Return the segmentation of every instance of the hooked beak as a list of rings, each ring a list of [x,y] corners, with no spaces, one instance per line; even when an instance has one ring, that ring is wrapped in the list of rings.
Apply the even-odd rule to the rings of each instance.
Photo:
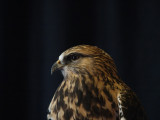
[[[57,62],[53,64],[51,68],[51,74],[56,70],[61,69],[63,66],[61,62],[60,61],[59,59],[58,61],[55,61]]]

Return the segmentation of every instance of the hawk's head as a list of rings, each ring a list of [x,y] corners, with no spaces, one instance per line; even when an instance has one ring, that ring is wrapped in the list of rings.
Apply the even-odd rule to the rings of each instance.
[[[87,45],[80,45],[73,47],[65,51],[59,56],[59,60],[54,64],[53,65],[51,69],[51,73],[58,69],[61,69],[64,76],[64,77],[68,75],[69,74],[73,74],[77,75],[81,74],[85,74],[85,72],[89,72],[92,74],[96,73],[95,74],[99,71],[101,72],[114,71],[116,72],[116,68],[112,58],[105,52],[101,49],[95,46]]]

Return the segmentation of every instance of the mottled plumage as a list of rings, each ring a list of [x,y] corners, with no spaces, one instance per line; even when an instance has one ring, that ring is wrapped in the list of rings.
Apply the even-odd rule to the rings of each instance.
[[[61,69],[62,73],[63,73],[64,79],[58,88],[50,104],[49,109],[48,119],[55,120],[146,120],[146,115],[145,117],[144,111],[137,97],[133,91],[121,80],[117,74],[117,70],[113,60],[108,54],[99,48],[94,46],[86,45],[80,45],[71,48],[67,50],[60,55],[59,59],[52,67],[51,71],[53,72],[57,69]]]

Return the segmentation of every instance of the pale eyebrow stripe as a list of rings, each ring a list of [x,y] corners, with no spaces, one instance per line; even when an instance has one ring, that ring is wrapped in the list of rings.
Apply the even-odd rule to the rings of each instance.
[[[64,54],[62,53],[59,57],[60,62],[62,62],[64,58]]]

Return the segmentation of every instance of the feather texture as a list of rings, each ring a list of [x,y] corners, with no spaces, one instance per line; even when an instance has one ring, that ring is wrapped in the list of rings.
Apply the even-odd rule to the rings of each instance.
[[[63,71],[64,79],[60,85],[55,93],[53,98],[50,104],[49,109],[48,119],[55,120],[146,120],[146,116],[142,107],[137,97],[133,91],[119,78],[115,64],[113,60],[110,55],[105,52],[101,49],[97,47],[88,45],[80,45],[71,48],[62,53],[59,58],[59,62],[55,63],[56,65],[52,66],[52,70],[59,69],[59,68]]]

